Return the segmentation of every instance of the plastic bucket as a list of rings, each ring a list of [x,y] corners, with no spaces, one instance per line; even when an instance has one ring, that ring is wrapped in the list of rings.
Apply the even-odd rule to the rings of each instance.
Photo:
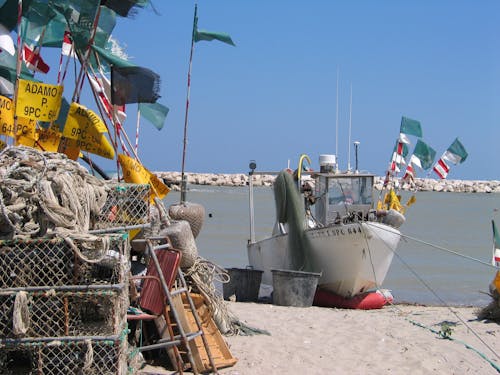
[[[273,304],[284,306],[307,307],[312,306],[319,278],[322,274],[308,272],[288,270],[278,270],[274,269],[271,270],[273,278]]]
[[[252,268],[229,268],[227,270],[230,278],[229,282],[223,284],[223,296],[225,300],[229,300],[232,295],[236,295],[236,302],[257,302],[259,293],[262,276],[263,271],[251,269]]]

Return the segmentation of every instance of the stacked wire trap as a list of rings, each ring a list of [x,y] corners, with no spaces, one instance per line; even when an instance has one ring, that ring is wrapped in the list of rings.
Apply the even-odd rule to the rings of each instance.
[[[128,302],[129,243],[127,234],[109,234],[98,236],[86,236],[46,239],[0,241],[0,368],[2,374],[119,374],[126,373],[127,336],[126,313]]]

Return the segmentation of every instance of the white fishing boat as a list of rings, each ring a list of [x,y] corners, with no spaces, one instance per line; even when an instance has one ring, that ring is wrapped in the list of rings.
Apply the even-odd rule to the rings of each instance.
[[[254,269],[263,271],[262,283],[272,285],[272,269],[309,271],[321,273],[318,284],[319,288],[343,297],[348,298],[381,286],[387,274],[400,239],[400,232],[398,228],[404,221],[404,215],[393,209],[375,209],[373,195],[374,175],[359,172],[356,167],[356,171],[338,172],[335,155],[320,155],[320,172],[303,171],[303,161],[310,159],[302,154],[297,171],[292,174],[290,170],[278,173],[274,187],[277,212],[277,220],[271,235],[267,238],[256,240],[254,231],[253,188],[253,176],[257,174],[270,174],[255,172],[255,163],[250,164],[249,183],[250,205],[250,239],[247,246],[249,263]]]

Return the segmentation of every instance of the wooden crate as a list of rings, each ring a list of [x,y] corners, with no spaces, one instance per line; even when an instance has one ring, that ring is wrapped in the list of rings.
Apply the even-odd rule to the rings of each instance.
[[[200,319],[206,340],[207,340],[209,349],[217,369],[233,366],[237,361],[230,352],[228,347],[219,330],[212,318],[210,311],[201,294],[190,293],[190,294]],[[195,319],[189,304],[186,298],[177,295],[173,297],[172,305],[179,317],[180,323],[186,334],[198,331]],[[207,352],[206,352],[202,337],[198,337],[189,342],[190,347],[194,360],[197,372],[205,372],[211,370],[211,366]],[[171,321],[176,321],[172,317]],[[188,363],[187,359],[183,362]]]

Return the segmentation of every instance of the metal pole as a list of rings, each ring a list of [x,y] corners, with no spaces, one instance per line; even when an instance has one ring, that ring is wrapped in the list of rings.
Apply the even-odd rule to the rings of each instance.
[[[184,127],[183,148],[182,160],[181,175],[181,203],[184,203],[186,198],[186,185],[187,185],[185,173],[185,160],[186,156],[187,136],[188,119],[189,103],[190,94],[191,78],[192,62],[194,50],[194,46],[195,42],[194,39],[195,33],[197,26],[197,5],[195,4],[193,27],[191,46],[189,63],[187,85],[187,93],[185,115]]]
[[[355,141],[354,143],[355,149],[355,173],[358,173],[358,147],[360,143],[359,141]]]
[[[254,217],[254,207],[253,186],[253,177],[254,169],[252,169],[249,173],[249,201],[250,223],[250,243],[254,243],[255,241]],[[249,167],[252,168],[252,162]]]

